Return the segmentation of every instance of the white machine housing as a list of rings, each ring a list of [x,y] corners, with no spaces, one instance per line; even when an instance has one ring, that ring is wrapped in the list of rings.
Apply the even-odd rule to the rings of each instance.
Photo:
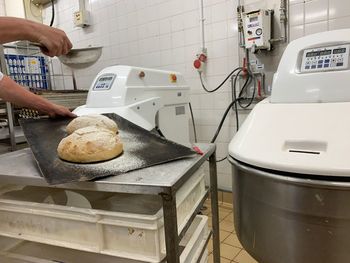
[[[349,136],[350,132],[350,72],[349,65],[350,29],[345,29],[320,33],[304,37],[291,42],[285,50],[274,78],[271,97],[257,104],[229,145],[229,153],[234,159],[257,167],[294,173],[336,176],[350,176],[349,150],[350,146]]]
[[[270,50],[271,46],[270,42],[271,36],[271,31],[272,13],[268,10],[261,9],[246,13],[243,14],[243,22],[245,41],[245,47],[248,49],[265,49]]]
[[[151,130],[158,127],[165,137],[178,143],[185,144],[189,144],[189,117],[187,113],[189,100],[189,87],[180,73],[167,71],[143,68],[118,65],[105,68],[95,78],[89,90],[86,104],[75,109],[75,112],[78,116],[92,114],[115,113],[147,130]]]

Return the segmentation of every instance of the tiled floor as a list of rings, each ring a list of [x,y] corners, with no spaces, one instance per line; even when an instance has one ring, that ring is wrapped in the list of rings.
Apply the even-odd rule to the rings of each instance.
[[[224,203],[220,203],[219,206],[220,235],[220,245],[221,263],[257,263],[242,247],[235,233],[234,228],[233,221],[234,223],[232,208],[232,204]],[[205,204],[206,209],[202,211],[202,213],[209,216],[209,224],[211,228],[211,207],[210,202],[208,199]],[[208,245],[209,255],[209,259],[208,263],[213,263],[212,244],[212,240],[210,240]]]

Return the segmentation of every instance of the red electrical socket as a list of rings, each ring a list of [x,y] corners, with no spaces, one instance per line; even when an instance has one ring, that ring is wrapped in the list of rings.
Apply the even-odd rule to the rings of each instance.
[[[196,69],[200,72],[204,71],[206,65],[207,59],[207,58],[206,54],[202,53],[198,54],[197,53],[197,58],[194,62],[193,64],[195,68]]]

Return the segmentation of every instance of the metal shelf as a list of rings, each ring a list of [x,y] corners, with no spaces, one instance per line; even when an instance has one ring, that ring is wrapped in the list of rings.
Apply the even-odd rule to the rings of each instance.
[[[177,224],[176,193],[181,187],[199,168],[209,157],[210,183],[210,191],[212,210],[213,254],[215,263],[220,263],[219,215],[218,210],[217,174],[216,165],[216,156],[215,152],[216,148],[214,144],[198,144],[198,146],[204,153],[203,155],[167,163],[134,171],[116,176],[112,176],[94,181],[72,183],[60,185],[48,185],[42,176],[30,149],[25,149],[1,155],[0,160],[0,179],[2,183],[51,187],[68,189],[83,190],[103,191],[119,193],[140,194],[159,195],[162,199],[167,257],[166,259],[168,263],[179,263],[181,253],[179,247],[181,238],[186,230],[183,230],[179,235]],[[201,206],[200,204],[194,213],[186,224],[185,229],[190,225]],[[206,199],[203,198],[201,204]]]

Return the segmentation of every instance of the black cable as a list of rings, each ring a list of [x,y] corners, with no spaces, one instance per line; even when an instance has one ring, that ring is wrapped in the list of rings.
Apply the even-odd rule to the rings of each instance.
[[[254,75],[248,69],[248,73],[251,77],[251,78],[249,82],[249,85],[252,79],[254,82],[254,87],[252,97],[250,98],[249,99],[248,103],[244,105],[244,104],[241,103],[241,101],[238,102],[239,106],[244,109],[248,108],[253,102],[255,97],[256,89],[255,83],[256,83],[254,79]],[[243,86],[239,94],[239,97],[243,98],[243,94],[243,92],[247,93],[246,88],[249,86],[247,85],[248,86]],[[246,98],[244,98],[244,99],[248,99]]]
[[[232,75],[237,71],[243,68],[239,67],[235,69],[222,81],[222,83],[214,89],[212,90],[208,90],[205,86],[203,82],[202,76],[202,72],[199,72],[199,75],[202,88],[207,92],[210,93],[214,92],[221,88],[225,83],[231,76]]]
[[[54,22],[55,17],[55,13],[54,0],[51,0],[52,10],[52,14],[50,23],[50,27],[52,27]]]
[[[218,163],[221,162],[227,159],[227,156],[221,159],[215,161]]]
[[[238,109],[236,93],[236,85],[239,74],[244,70],[242,68],[235,76],[234,78],[232,75],[231,80],[231,85],[232,101],[234,101],[235,102],[232,108],[234,110],[236,119],[236,131],[238,131],[239,127],[239,120]]]
[[[210,142],[210,143],[214,143],[218,136],[220,132],[224,122],[231,108],[236,102],[236,101],[240,99],[241,98],[239,98],[235,100],[230,103],[230,104],[225,111],[225,112],[222,118],[216,131],[214,136]]]
[[[197,143],[197,135],[195,122],[192,108],[190,101],[189,103],[189,107],[192,121],[194,136],[195,143]]]
[[[236,85],[238,78],[243,70],[243,67],[238,67],[231,72],[223,81],[219,86],[212,90],[208,90],[204,85],[201,72],[199,72],[199,75],[202,87],[206,92],[211,93],[216,91],[222,87],[227,80],[231,77],[232,100],[232,101],[225,111],[223,116],[215,133],[211,141],[209,142],[214,143],[218,136],[222,128],[224,122],[230,110],[230,109],[234,110],[236,119],[236,128],[238,131],[239,127],[238,105],[244,108],[249,107],[252,103],[254,99],[255,95],[255,91],[256,89],[254,84],[253,96],[247,105],[243,105],[240,101],[244,99],[242,96],[243,92],[245,92],[251,81],[254,78],[248,68],[248,73],[247,78],[239,94],[238,99],[236,92]],[[216,162],[226,161],[227,157],[221,158],[223,159],[216,160]],[[238,72],[233,79],[233,74],[238,71]]]
[[[238,97],[241,99],[237,100],[237,91],[236,87],[237,83],[237,79],[242,70],[238,72],[237,75],[231,77],[231,87],[232,97],[232,101],[236,101],[233,108],[232,106],[232,108],[235,113],[236,121],[236,131],[238,131],[239,127],[239,120],[238,107],[237,103],[241,106],[240,100],[243,99],[242,96],[242,90],[245,90],[248,85],[250,84],[251,80],[251,76],[248,71],[246,80],[240,92]]]

